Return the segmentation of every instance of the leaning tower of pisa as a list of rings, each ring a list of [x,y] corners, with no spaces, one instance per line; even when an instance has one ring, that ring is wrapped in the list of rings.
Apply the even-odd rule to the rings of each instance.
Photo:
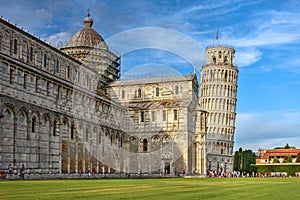
[[[232,171],[232,157],[234,141],[235,124],[236,114],[237,91],[238,71],[237,67],[233,65],[233,62],[235,50],[231,47],[223,45],[214,45],[216,46],[211,46],[206,49],[206,57],[207,63],[202,66],[200,90],[201,93],[200,102],[201,107],[208,112],[208,119],[206,139],[206,154],[207,152],[206,162],[208,170],[216,170]]]

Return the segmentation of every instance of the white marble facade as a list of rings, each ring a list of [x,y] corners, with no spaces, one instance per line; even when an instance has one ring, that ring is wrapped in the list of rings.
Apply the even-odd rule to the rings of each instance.
[[[188,174],[195,170],[201,175],[205,175],[208,169],[222,169],[231,172],[234,137],[237,82],[238,70],[233,64],[234,48],[217,46],[207,48],[207,63],[202,67],[200,86],[201,98],[198,93],[198,80],[195,74],[176,76],[130,80],[120,80],[119,73],[120,69],[119,56],[109,50],[102,37],[92,30],[91,17],[84,19],[85,27],[74,35],[67,47],[57,49],[0,18],[0,169],[6,169],[10,163],[17,168],[24,164],[31,173],[74,173],[87,172],[89,169],[97,173],[171,173],[184,171]],[[81,34],[92,34],[91,42],[76,37]]]

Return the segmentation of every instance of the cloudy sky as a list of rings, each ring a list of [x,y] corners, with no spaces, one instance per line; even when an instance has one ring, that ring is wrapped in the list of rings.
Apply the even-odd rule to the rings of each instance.
[[[135,69],[143,69],[149,73],[155,69],[171,69],[172,73],[178,73],[187,74],[193,71],[193,65],[195,65],[199,73],[201,65],[205,63],[205,48],[210,45],[217,44],[227,44],[233,46],[236,51],[235,63],[239,69],[239,79],[237,113],[235,141],[235,149],[241,147],[245,149],[272,148],[288,144],[300,148],[300,0],[254,0],[250,1],[240,0],[181,0],[166,1],[160,0],[147,1],[137,0],[112,0],[90,1],[78,0],[71,1],[65,0],[45,0],[41,1],[29,0],[0,0],[0,14],[5,19],[40,37],[55,46],[61,43],[65,44],[73,34],[83,27],[82,23],[87,14],[87,9],[91,8],[91,16],[94,21],[93,28],[98,31],[114,50],[122,55],[122,74],[127,74]],[[170,74],[170,70],[162,70],[162,73]],[[118,45],[119,40],[123,40],[123,45]],[[219,39],[215,40],[217,30]],[[124,37],[126,45],[124,49]]]

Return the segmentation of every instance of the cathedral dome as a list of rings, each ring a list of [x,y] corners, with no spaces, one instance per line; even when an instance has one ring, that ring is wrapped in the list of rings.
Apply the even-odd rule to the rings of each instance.
[[[92,18],[90,18],[90,14],[88,14],[88,15],[84,20],[83,25],[84,23],[84,28],[83,28],[73,35],[66,47],[77,47],[81,46],[94,47],[99,47],[100,44],[103,44],[105,48],[106,46],[106,45],[103,38],[101,37],[99,33],[98,33],[92,28],[93,22]]]

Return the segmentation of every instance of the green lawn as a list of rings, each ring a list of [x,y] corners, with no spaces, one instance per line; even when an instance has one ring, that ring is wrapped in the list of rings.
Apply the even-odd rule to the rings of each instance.
[[[300,199],[300,179],[296,178],[229,178],[220,179],[216,178],[207,179],[199,178],[162,178],[160,179],[94,179],[72,180],[6,180],[0,181],[0,199],[19,199],[17,200],[26,199],[30,200],[41,199],[48,199],[55,200],[62,199],[67,200],[82,199],[86,200],[91,199],[144,199],[185,199],[189,200],[194,199],[238,199],[242,200],[251,199]]]

